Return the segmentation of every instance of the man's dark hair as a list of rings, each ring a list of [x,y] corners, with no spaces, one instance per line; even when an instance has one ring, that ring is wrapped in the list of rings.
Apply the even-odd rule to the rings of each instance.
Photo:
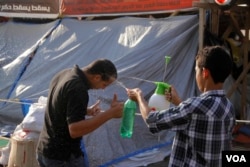
[[[103,81],[107,81],[111,78],[109,77],[115,77],[113,78],[117,79],[117,70],[115,66],[110,60],[104,59],[99,59],[94,61],[86,67],[86,69],[87,73],[92,74],[97,74],[101,75]]]
[[[221,46],[208,46],[199,51],[196,57],[196,61],[198,58],[198,67],[202,69],[202,68],[206,68],[209,70],[214,81],[214,83],[219,83],[219,82],[223,83],[227,77],[228,77],[231,72],[232,68],[232,60],[230,56],[226,50]]]

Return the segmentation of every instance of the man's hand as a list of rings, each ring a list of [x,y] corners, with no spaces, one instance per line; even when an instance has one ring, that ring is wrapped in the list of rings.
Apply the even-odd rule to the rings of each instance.
[[[118,101],[117,98],[118,100],[117,94],[114,94],[111,105],[110,106],[109,112],[111,112],[113,116],[111,117],[116,118],[121,118],[123,113],[122,113],[123,111],[124,103]]]
[[[100,113],[101,109],[100,108],[100,100],[96,100],[98,101],[93,105],[88,108],[87,113],[88,116],[95,116]]]

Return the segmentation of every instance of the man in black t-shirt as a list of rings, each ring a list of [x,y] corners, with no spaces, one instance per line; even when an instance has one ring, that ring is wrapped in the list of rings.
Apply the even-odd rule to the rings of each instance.
[[[50,84],[47,104],[45,114],[44,126],[39,139],[37,150],[37,157],[40,167],[84,167],[84,156],[80,148],[82,136],[87,134],[93,131],[112,118],[120,118],[122,115],[123,103],[118,102],[116,94],[115,93],[109,109],[104,112],[100,112],[99,104],[98,102],[90,107],[88,107],[89,96],[87,91],[90,89],[103,89],[112,83],[117,79],[117,69],[111,61],[104,59],[99,59],[84,67],[81,70],[77,65],[70,69],[66,69],[55,75]],[[85,115],[92,115],[93,117],[85,121]]]

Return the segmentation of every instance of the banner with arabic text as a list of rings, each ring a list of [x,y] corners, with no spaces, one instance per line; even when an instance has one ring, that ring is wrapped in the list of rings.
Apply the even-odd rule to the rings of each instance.
[[[9,17],[13,17],[32,18],[57,18],[59,14],[59,9],[60,9],[58,0],[0,0],[0,16]]]

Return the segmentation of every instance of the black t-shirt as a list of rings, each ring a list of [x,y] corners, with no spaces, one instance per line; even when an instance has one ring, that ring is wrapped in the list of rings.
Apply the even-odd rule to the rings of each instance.
[[[45,114],[45,122],[39,140],[37,151],[41,153],[46,157],[52,159],[61,160],[65,160],[69,159],[70,155],[73,154],[77,157],[83,154],[82,153],[80,147],[81,141],[81,137],[74,139],[71,138],[69,134],[68,125],[71,123],[80,121],[85,119],[89,98],[88,94],[89,84],[84,74],[77,65],[71,69],[67,69],[60,72],[53,78],[50,84],[48,99]]]

